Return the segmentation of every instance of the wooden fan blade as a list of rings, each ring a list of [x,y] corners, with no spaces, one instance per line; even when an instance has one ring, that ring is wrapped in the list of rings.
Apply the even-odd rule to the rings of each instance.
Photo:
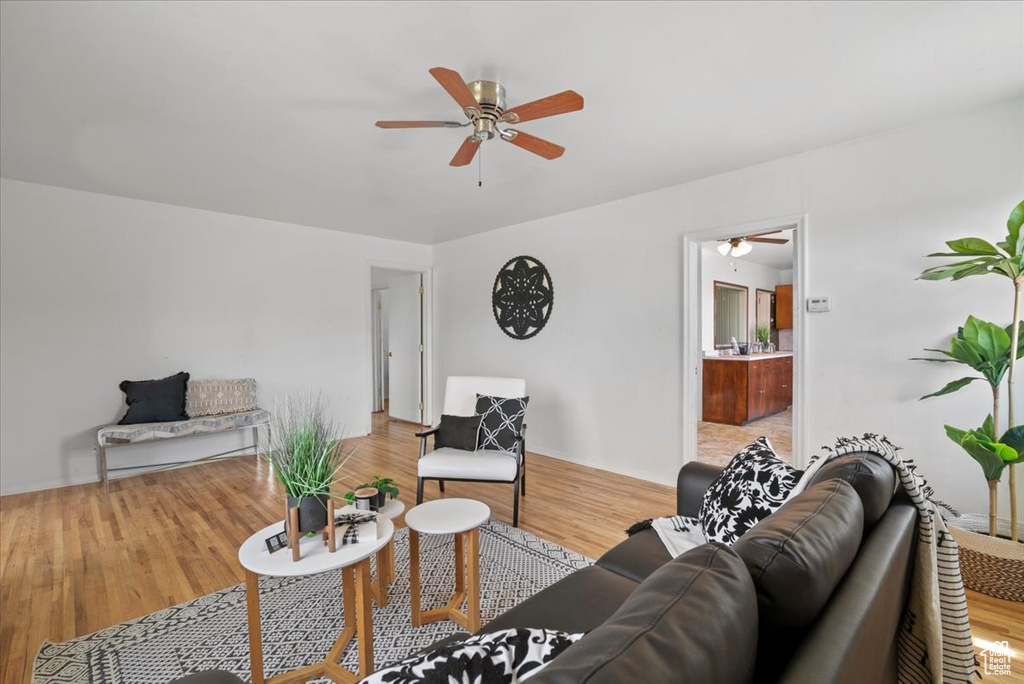
[[[510,138],[506,140],[510,143],[549,160],[556,159],[564,154],[565,148],[545,140],[520,131],[509,131],[515,134]]]
[[[777,244],[785,244],[790,241],[787,239],[771,238],[766,238],[755,236],[746,238],[746,241],[751,242],[755,242]]]
[[[422,128],[443,127],[448,128],[459,127],[462,125],[456,122],[436,121],[377,121],[375,126],[386,129],[407,128]]]
[[[449,164],[456,167],[468,165],[474,157],[482,141],[474,137],[476,136],[468,136]]]
[[[429,70],[430,73],[457,103],[464,109],[471,108],[480,111],[480,106],[464,80],[458,72],[441,67],[436,67]]]
[[[769,232],[759,233],[760,234],[750,236],[746,236],[747,238],[754,237],[762,237],[764,236],[777,234],[782,232],[781,228],[780,230],[768,231]]]
[[[579,94],[571,90],[563,92],[509,109],[502,114],[501,120],[513,123],[519,123],[571,112],[581,110],[584,105],[584,100]]]

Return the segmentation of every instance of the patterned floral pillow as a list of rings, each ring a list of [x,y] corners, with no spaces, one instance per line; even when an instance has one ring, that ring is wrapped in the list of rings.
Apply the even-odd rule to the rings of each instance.
[[[462,641],[440,647],[423,655],[415,656],[378,671],[363,679],[359,684],[445,684],[470,682],[474,684],[513,684],[523,681],[535,673],[583,636],[545,629],[510,629],[470,637]]]
[[[777,457],[768,439],[762,436],[737,454],[708,488],[702,500],[698,514],[707,542],[716,541],[729,546],[758,522],[780,508],[800,478],[800,472]]]
[[[478,449],[498,450],[511,452],[515,450],[518,437],[521,433],[529,397],[515,398],[495,397],[477,394],[476,415],[483,416],[478,436]]]

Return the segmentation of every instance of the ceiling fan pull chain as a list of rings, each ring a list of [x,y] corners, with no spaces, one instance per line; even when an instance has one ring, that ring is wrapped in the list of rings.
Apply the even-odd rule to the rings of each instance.
[[[482,187],[482,145],[478,153],[478,187]]]

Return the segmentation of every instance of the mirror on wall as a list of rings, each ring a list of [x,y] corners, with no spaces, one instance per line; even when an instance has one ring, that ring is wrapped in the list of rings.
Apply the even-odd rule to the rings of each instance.
[[[756,322],[755,327],[760,328],[764,326],[771,330],[775,330],[775,293],[768,290],[756,289]]]
[[[716,348],[729,347],[733,337],[740,344],[748,343],[748,287],[718,281],[714,281],[714,323],[715,335],[714,340]]]

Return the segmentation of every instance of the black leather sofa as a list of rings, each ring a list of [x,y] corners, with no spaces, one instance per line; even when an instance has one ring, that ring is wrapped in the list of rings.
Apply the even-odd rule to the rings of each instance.
[[[882,684],[896,681],[897,631],[906,602],[916,535],[916,509],[903,494],[895,495],[895,473],[885,461],[868,454],[852,454],[832,460],[820,469],[808,490],[749,531],[730,549],[709,544],[671,559],[653,530],[641,531],[605,553],[596,564],[568,576],[485,625],[481,632],[517,627],[538,627],[589,633],[530,680],[532,684],[701,681],[722,684],[753,682],[760,684]],[[695,517],[704,493],[721,469],[693,462],[683,467],[678,475],[677,514]],[[709,555],[735,572],[735,553],[742,555],[748,575],[755,578],[756,607],[740,595],[749,589],[694,577],[693,567],[710,564]],[[848,499],[829,508],[821,506],[822,491],[835,479],[846,483],[860,507]],[[674,595],[686,588],[690,593],[667,609]],[[737,631],[736,626],[755,626],[756,630]],[[610,627],[619,640],[607,636]]]
[[[717,684],[882,684],[896,681],[897,631],[906,601],[916,535],[916,511],[909,499],[895,492],[895,473],[887,463],[870,454],[850,454],[824,464],[807,490],[750,530],[730,548],[710,543],[671,559],[653,530],[641,531],[605,553],[595,564],[571,574],[485,625],[480,633],[518,627],[548,628],[586,635],[530,680],[531,684],[601,684],[617,682],[713,682]],[[683,467],[678,475],[677,514],[695,517],[704,493],[721,469],[693,462]],[[190,684],[207,684],[203,673],[187,679]],[[435,646],[467,636],[456,634]]]

